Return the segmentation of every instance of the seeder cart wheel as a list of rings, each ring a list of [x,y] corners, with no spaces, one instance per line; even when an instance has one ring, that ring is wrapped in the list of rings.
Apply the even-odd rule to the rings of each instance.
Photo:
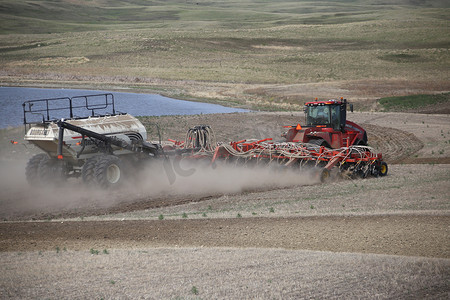
[[[96,180],[100,187],[104,188],[117,187],[123,180],[123,165],[121,161],[117,156],[109,155],[104,155],[97,160],[94,171]]]
[[[95,173],[95,169],[98,161],[101,156],[100,155],[96,155],[96,156],[89,158],[84,164],[82,168],[81,176],[84,183],[88,185],[94,185],[96,182]]]
[[[58,186],[62,183],[66,181],[67,177],[66,176],[66,167],[63,161],[57,160],[56,158],[52,158],[48,157],[40,161],[38,171],[39,179],[42,184],[48,184],[52,186]]]
[[[28,162],[26,168],[26,179],[28,183],[32,186],[36,186],[40,183],[39,172],[39,166],[41,162],[41,161],[49,159],[48,155],[44,153],[39,153],[41,154],[34,155]]]

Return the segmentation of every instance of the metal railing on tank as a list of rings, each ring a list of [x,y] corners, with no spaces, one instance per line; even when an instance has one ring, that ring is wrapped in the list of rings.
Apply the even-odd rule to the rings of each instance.
[[[25,101],[22,105],[23,109],[24,123],[25,127],[30,124],[54,122],[60,119],[79,119],[97,116],[116,115],[116,112],[113,94],[109,93],[98,94],[68,97],[52,98],[32,100]]]

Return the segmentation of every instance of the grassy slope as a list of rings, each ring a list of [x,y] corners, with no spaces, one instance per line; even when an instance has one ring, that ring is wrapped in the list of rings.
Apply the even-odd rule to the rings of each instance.
[[[394,4],[385,4],[381,1],[259,1],[255,0],[239,1],[130,1],[108,0],[76,1],[20,1],[4,0],[0,5],[0,61],[2,75],[22,75],[33,74],[32,78],[75,81],[87,76],[94,76],[94,81],[107,82],[117,78],[127,84],[154,84],[152,78],[167,80],[191,80],[223,83],[290,84],[302,82],[322,82],[348,80],[396,79],[427,82],[448,87],[450,61],[449,57],[448,18],[450,10],[445,1],[424,1],[415,6],[415,1],[398,1]]]
[[[450,102],[450,93],[443,93],[445,94],[427,95],[414,95],[406,96],[386,97],[379,100],[380,103],[386,111],[401,111],[420,108],[425,106],[429,106],[446,102]]]

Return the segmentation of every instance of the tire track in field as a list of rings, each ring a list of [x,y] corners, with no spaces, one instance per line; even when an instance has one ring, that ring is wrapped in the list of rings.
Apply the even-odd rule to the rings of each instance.
[[[423,142],[417,138],[414,134],[390,127],[384,127],[365,123],[361,126],[367,130],[369,145],[374,148],[379,152],[383,154],[383,159],[389,163],[400,163],[404,160],[410,158],[415,153],[424,147]]]

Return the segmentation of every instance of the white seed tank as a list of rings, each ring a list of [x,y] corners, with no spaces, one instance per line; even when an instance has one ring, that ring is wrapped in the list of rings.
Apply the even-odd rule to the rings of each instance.
[[[145,128],[139,120],[128,114],[119,114],[117,115],[96,117],[91,117],[79,119],[66,119],[65,122],[78,126],[96,133],[103,134],[109,137],[115,137],[129,143],[147,141],[147,133]],[[56,122],[34,124],[27,132],[24,139],[34,144],[52,157],[57,157],[57,150],[59,131],[60,130]],[[63,156],[67,159],[71,160],[86,159],[98,153],[98,149],[94,144],[99,141],[92,140],[87,137],[83,140],[83,136],[79,133],[65,129],[63,143]],[[115,148],[113,145],[114,154],[119,155],[128,154],[132,152],[123,149]]]

